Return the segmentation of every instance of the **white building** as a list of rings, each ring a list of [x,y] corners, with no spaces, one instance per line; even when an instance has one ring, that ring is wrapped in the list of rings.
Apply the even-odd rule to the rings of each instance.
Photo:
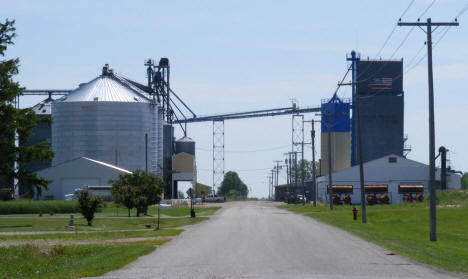
[[[429,166],[425,164],[411,160],[395,155],[389,155],[378,159],[364,163],[364,185],[371,188],[373,187],[386,188],[391,203],[401,203],[404,194],[399,190],[405,187],[412,187],[421,189],[424,196],[428,195],[429,190],[428,186],[429,172]],[[360,193],[360,185],[359,164],[350,168],[333,173],[332,178],[332,182],[333,186],[352,186],[351,203],[356,204],[361,202]],[[322,201],[327,201],[328,176],[317,177],[318,199]],[[461,177],[459,174],[447,172],[447,189],[460,189],[461,185]],[[440,176],[440,169],[436,173],[436,179],[439,180]]]
[[[42,198],[63,200],[67,194],[73,194],[76,188],[82,188],[88,186],[91,188],[102,189],[110,189],[102,186],[110,186],[109,180],[113,180],[118,179],[119,174],[124,173],[131,173],[130,171],[102,162],[84,157],[80,157],[67,161],[63,162],[54,166],[37,172],[38,177],[54,181],[49,184],[48,190],[43,190]]]

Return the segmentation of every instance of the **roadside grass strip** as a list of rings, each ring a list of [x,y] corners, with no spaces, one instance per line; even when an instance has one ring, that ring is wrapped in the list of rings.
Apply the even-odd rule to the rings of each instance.
[[[327,204],[321,204],[315,208],[310,205],[305,206],[299,205],[284,205],[279,207],[308,216],[325,223],[338,227],[364,239],[412,259],[447,270],[468,274],[468,191],[446,191],[438,194],[437,225],[438,242],[429,242],[429,209],[426,202],[408,204],[367,206],[367,225],[361,222],[361,206],[355,205],[359,212],[358,220],[352,220],[352,206],[335,206],[335,211],[330,211]]]
[[[120,206],[116,206],[113,202],[108,202],[105,207],[100,209],[100,212],[96,214],[96,216],[109,217],[113,216],[128,217],[128,210],[124,207]],[[161,215],[171,216],[175,217],[190,216],[190,206],[172,206],[169,210],[160,211]],[[222,207],[217,206],[209,207],[197,205],[194,206],[197,216],[207,216],[212,215]],[[158,205],[153,205],[148,208],[148,215],[153,216],[157,216],[158,212]],[[136,209],[131,209],[130,214],[132,216],[136,216]]]
[[[161,211],[162,216],[163,215],[175,217],[184,216],[190,216],[190,206],[172,206],[170,210],[165,211]],[[219,207],[195,207],[195,209],[197,216],[208,216],[213,215],[216,211],[220,209],[221,207],[217,206]]]
[[[20,232],[29,231],[97,231],[120,230],[129,230],[140,229],[155,228],[157,220],[156,218],[140,218],[134,217],[120,218],[114,218],[110,217],[106,218],[94,218],[92,226],[88,226],[86,220],[80,216],[75,216],[74,229],[68,228],[69,220],[68,216],[58,217],[60,216],[46,217],[7,218],[0,217],[0,232],[7,232],[16,231]],[[208,219],[208,217],[200,217],[192,218],[188,217],[186,218],[161,218],[160,223],[160,227],[164,229],[180,227],[197,223]]]
[[[0,235],[0,241],[24,241],[47,240],[73,241],[94,240],[110,240],[130,238],[164,237],[170,237],[179,235],[183,230],[179,229],[166,229],[156,230],[152,229],[152,230],[119,231],[105,232],[98,232],[82,233],[76,232],[69,234],[60,233],[44,234],[16,235]]]
[[[52,247],[32,245],[12,246],[0,248],[0,278],[78,278],[88,276],[97,276],[102,275],[107,272],[121,267],[138,258],[155,250],[157,246],[169,241],[166,239],[158,239],[156,240],[126,243],[116,243],[101,245],[73,245],[65,246],[57,245]]]

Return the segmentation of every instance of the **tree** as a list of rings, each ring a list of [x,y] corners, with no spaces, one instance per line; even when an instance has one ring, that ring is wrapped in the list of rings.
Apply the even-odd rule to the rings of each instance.
[[[78,193],[78,199],[79,207],[80,211],[86,219],[89,227],[90,226],[92,225],[92,220],[94,219],[94,215],[97,210],[102,204],[103,202],[101,198],[97,197],[91,195],[88,190],[80,190]]]
[[[464,173],[461,179],[461,188],[465,190],[468,190],[468,173]]]
[[[117,203],[123,204],[128,210],[128,215],[130,218],[130,209],[136,207],[137,209],[137,217],[142,213],[147,214],[147,210],[148,206],[159,203],[161,199],[160,196],[162,195],[164,187],[164,182],[152,174],[148,174],[141,170],[137,170],[132,173],[119,174],[119,179],[108,181],[112,184],[111,193]]]
[[[18,74],[19,58],[14,59],[4,60],[0,61],[0,164],[0,187],[7,187],[13,190],[20,185],[40,195],[44,187],[46,190],[50,181],[37,177],[36,173],[32,173],[26,170],[27,165],[36,161],[44,161],[51,160],[54,154],[50,149],[50,144],[46,142],[27,146],[22,144],[16,147],[15,140],[16,135],[19,143],[27,143],[37,125],[42,122],[51,123],[51,118],[38,118],[32,109],[23,109],[15,108],[14,104],[17,97],[21,95],[23,88],[20,87],[19,83],[13,81],[13,76]],[[7,20],[3,23],[0,23],[0,56],[5,57],[5,52],[8,46],[14,44],[12,39],[16,36],[15,32],[14,21]],[[14,183],[16,178],[17,184]]]
[[[117,181],[113,184],[113,185],[111,189],[111,193],[114,198],[116,202],[116,203],[124,205],[128,210],[128,217],[130,217],[130,210],[135,207],[137,203],[136,196],[137,194],[134,188],[136,188],[134,186],[123,184],[123,182]],[[111,180],[110,183],[112,183]]]
[[[304,180],[309,179],[311,179],[313,175],[313,166],[312,162],[304,159],[305,160],[300,160],[298,161],[297,170],[297,177],[298,183],[302,181],[302,169],[304,172]],[[292,184],[293,182],[294,184],[296,176],[294,163],[291,167],[292,171],[291,170],[291,174]]]
[[[248,195],[248,188],[242,181],[239,177],[237,173],[233,171],[230,171],[226,173],[222,182],[218,189],[218,194],[223,195],[229,198],[230,199],[246,199]]]

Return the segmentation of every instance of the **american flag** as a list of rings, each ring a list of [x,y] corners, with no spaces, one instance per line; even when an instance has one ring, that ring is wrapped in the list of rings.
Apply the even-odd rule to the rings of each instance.
[[[392,89],[392,78],[373,78],[370,84],[369,85],[371,89]]]

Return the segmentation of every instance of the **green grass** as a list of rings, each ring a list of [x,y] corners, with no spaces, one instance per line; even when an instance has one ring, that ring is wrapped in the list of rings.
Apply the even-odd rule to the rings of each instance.
[[[169,210],[160,211],[162,215],[164,215],[176,217],[183,216],[190,216],[190,207],[178,206],[174,206]],[[222,207],[201,207],[195,206],[195,211],[197,216],[206,216],[213,215],[216,211],[220,209]]]
[[[66,227],[69,223],[69,217],[61,215],[57,216],[52,216],[35,217],[5,218],[0,218],[0,231],[74,231]],[[98,231],[121,230],[126,230],[145,229],[147,224],[154,228],[156,224],[156,218],[117,217],[95,218],[92,226],[87,226],[87,222],[84,218],[77,216],[75,219],[75,230],[82,231]],[[208,219],[207,217],[200,217],[192,218],[188,217],[186,218],[161,218],[160,225],[161,228],[172,228],[195,224],[201,221]]]
[[[58,200],[44,201],[37,201],[25,199],[20,200],[8,201],[0,201],[0,215],[9,214],[36,214],[43,213],[41,214],[58,213],[73,213],[78,212],[78,201],[62,201]]]
[[[124,217],[128,216],[128,209],[121,206],[116,206],[113,202],[108,202],[105,207],[101,209],[101,212],[97,213],[97,216],[120,216]],[[166,210],[159,212],[163,215],[171,216],[175,217],[186,216],[190,216],[190,206],[172,206],[170,210]],[[197,216],[205,216],[212,215],[222,207],[204,207],[196,205],[195,209]],[[158,212],[157,213],[158,208],[156,205],[148,207],[148,215],[153,216],[157,216]],[[130,214],[132,216],[136,216],[136,209],[131,209]]]
[[[368,206],[367,224],[362,224],[359,218],[356,222],[352,218],[352,206],[335,206],[335,210],[331,212],[327,205],[321,205],[315,208],[309,205],[304,207],[300,205],[285,205],[280,207],[294,212],[301,213],[328,224],[341,228],[369,241],[382,246],[395,252],[413,259],[448,270],[455,271],[468,274],[468,192],[448,191],[438,194],[439,204],[437,211],[438,241],[434,242],[429,241],[429,210],[426,202],[409,204]],[[356,207],[360,210],[360,206]]]
[[[57,240],[64,241],[64,240],[73,241],[106,240],[129,238],[156,237],[167,237],[179,235],[183,230],[179,229],[161,229],[159,230],[150,230],[130,231],[108,232],[104,231],[100,232],[78,233],[78,232],[68,234],[62,233],[39,234],[23,235],[0,235],[0,241],[20,241],[43,240]]]
[[[160,245],[168,240],[157,240],[129,243],[122,243],[110,245],[80,245],[58,246],[47,248],[30,245],[16,246],[12,246],[0,249],[0,278],[77,278],[85,276],[99,276],[111,270],[119,268],[141,256],[150,253],[156,249],[156,245]]]

